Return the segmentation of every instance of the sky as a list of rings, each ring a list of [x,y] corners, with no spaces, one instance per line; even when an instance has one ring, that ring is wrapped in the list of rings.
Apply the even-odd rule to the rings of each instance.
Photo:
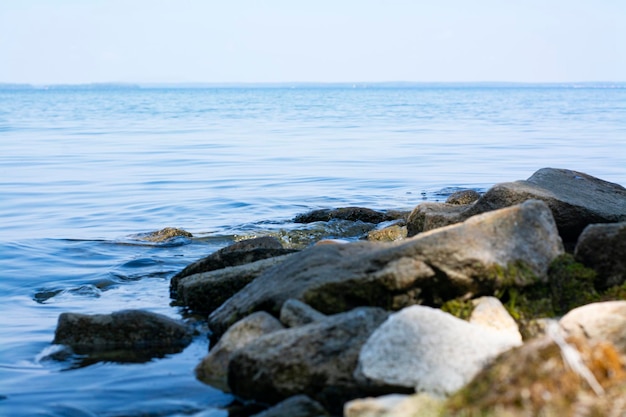
[[[24,83],[39,84],[113,82],[149,83],[304,82],[547,82],[626,81],[626,2],[619,0],[325,0],[307,1],[285,0],[0,0],[0,83]]]

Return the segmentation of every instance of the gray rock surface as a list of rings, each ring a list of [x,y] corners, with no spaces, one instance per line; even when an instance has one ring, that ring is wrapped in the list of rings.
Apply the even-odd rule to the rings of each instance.
[[[560,325],[567,335],[579,337],[588,339],[590,343],[607,342],[611,343],[626,357],[626,301],[610,301],[604,302],[593,303],[573,309],[558,321]]]
[[[260,260],[283,255],[296,251],[292,249],[284,249],[281,243],[277,238],[268,236],[261,237],[243,240],[223,248],[187,266],[173,277],[170,282],[170,294],[173,298],[177,298],[178,282],[183,278],[192,275],[250,263]]]
[[[593,224],[586,227],[578,240],[575,250],[575,257],[577,261],[582,263],[589,268],[594,269],[597,273],[596,287],[603,289],[626,282],[626,222],[618,222],[620,223],[600,224]]]
[[[290,255],[283,255],[260,260],[242,265],[230,267],[208,272],[191,275],[180,279],[178,283],[176,304],[185,306],[195,312],[208,314],[218,308],[227,300],[264,272],[269,269],[287,260]]]
[[[451,208],[449,204],[428,203],[424,208],[419,206],[410,214],[407,227],[409,236],[438,227],[462,221],[474,215],[514,205],[530,199],[542,200],[549,206],[553,213],[560,234],[564,241],[575,242],[586,226],[595,223],[610,223],[626,221],[626,189],[620,185],[608,182],[580,172],[564,169],[544,168],[539,170],[526,180],[498,184],[491,188],[474,203],[466,207],[461,205],[459,209]]]
[[[163,315],[141,310],[125,310],[107,314],[101,314],[89,315],[73,313],[62,313],[59,318],[53,343],[67,345],[78,353],[86,353],[94,351],[118,349],[142,349],[187,346],[192,340],[192,331],[188,326],[181,322]]]
[[[294,299],[288,299],[282,306],[280,313],[280,320],[286,327],[295,327],[300,326],[325,319],[327,316],[314,309],[301,301]]]
[[[435,304],[469,293],[489,293],[496,288],[513,285],[522,286],[546,279],[549,262],[564,251],[550,211],[543,202],[529,201],[520,205],[476,216],[463,223],[439,229],[397,243],[357,242],[341,245],[322,245],[312,247],[291,256],[284,262],[268,270],[228,300],[209,316],[210,327],[219,336],[233,323],[251,312],[263,309],[277,316],[284,302],[290,298],[298,299],[325,314],[333,314],[366,305],[395,310],[414,304]]]
[[[243,347],[260,336],[279,330],[284,329],[284,327],[276,318],[265,312],[259,311],[248,316],[231,326],[215,346],[210,349],[209,353],[197,366],[195,370],[196,376],[199,380],[207,384],[211,385],[224,391],[228,390],[227,378],[228,372],[228,366],[233,352]]]
[[[250,417],[316,417],[327,416],[329,415],[322,405],[316,401],[305,395],[296,395],[285,400],[266,410]]]
[[[376,385],[414,387],[417,392],[425,392],[437,395],[448,395],[459,389],[468,382],[494,358],[501,353],[513,347],[521,345],[521,340],[508,332],[502,332],[459,319],[438,309],[422,306],[412,306],[391,315],[388,320],[374,332],[363,346],[359,356],[359,365],[355,376],[360,380],[364,379]]]
[[[293,395],[304,394],[318,401],[332,413],[340,413],[343,402],[361,396],[363,392],[352,378],[361,346],[372,332],[386,319],[388,313],[381,309],[364,307],[329,317],[322,321],[302,326],[279,331],[260,337],[234,353],[229,366],[228,382],[232,392],[239,397],[270,403],[276,403]]]

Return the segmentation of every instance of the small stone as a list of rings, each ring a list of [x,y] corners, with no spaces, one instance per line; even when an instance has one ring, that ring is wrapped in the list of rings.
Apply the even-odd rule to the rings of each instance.
[[[300,326],[325,319],[327,316],[314,309],[308,305],[296,299],[288,299],[283,305],[280,312],[280,320],[286,327],[295,327]]]
[[[453,193],[446,199],[445,203],[449,204],[458,205],[465,205],[470,204],[476,201],[480,198],[480,193],[474,190],[469,189],[467,190],[461,190]]]

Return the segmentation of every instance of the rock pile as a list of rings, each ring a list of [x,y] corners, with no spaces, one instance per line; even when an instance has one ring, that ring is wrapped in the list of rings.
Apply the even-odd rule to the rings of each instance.
[[[575,171],[544,168],[526,180],[496,185],[481,196],[474,192],[460,193],[446,203],[421,203],[409,214],[403,235],[403,213],[388,213],[359,208],[316,211],[296,218],[298,222],[350,221],[389,225],[394,231],[363,235],[366,240],[344,243],[330,241],[288,254],[278,242],[266,238],[225,249],[186,268],[172,280],[171,294],[178,304],[193,312],[206,314],[215,344],[196,369],[198,379],[232,393],[241,400],[269,407],[258,416],[290,415],[295,416],[345,415],[351,417],[382,416],[439,416],[626,415],[626,188]]]

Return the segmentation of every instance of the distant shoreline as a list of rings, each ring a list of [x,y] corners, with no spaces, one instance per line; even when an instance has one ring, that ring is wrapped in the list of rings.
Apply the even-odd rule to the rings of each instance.
[[[290,89],[305,88],[328,89],[346,89],[353,88],[357,89],[376,88],[511,88],[626,88],[626,81],[618,82],[565,82],[559,83],[553,82],[545,83],[505,82],[327,82],[311,82],[241,83],[237,82],[229,83],[95,83],[73,84],[38,84],[16,83],[0,83],[0,90],[76,90],[163,89],[218,89],[239,88],[262,89]]]

